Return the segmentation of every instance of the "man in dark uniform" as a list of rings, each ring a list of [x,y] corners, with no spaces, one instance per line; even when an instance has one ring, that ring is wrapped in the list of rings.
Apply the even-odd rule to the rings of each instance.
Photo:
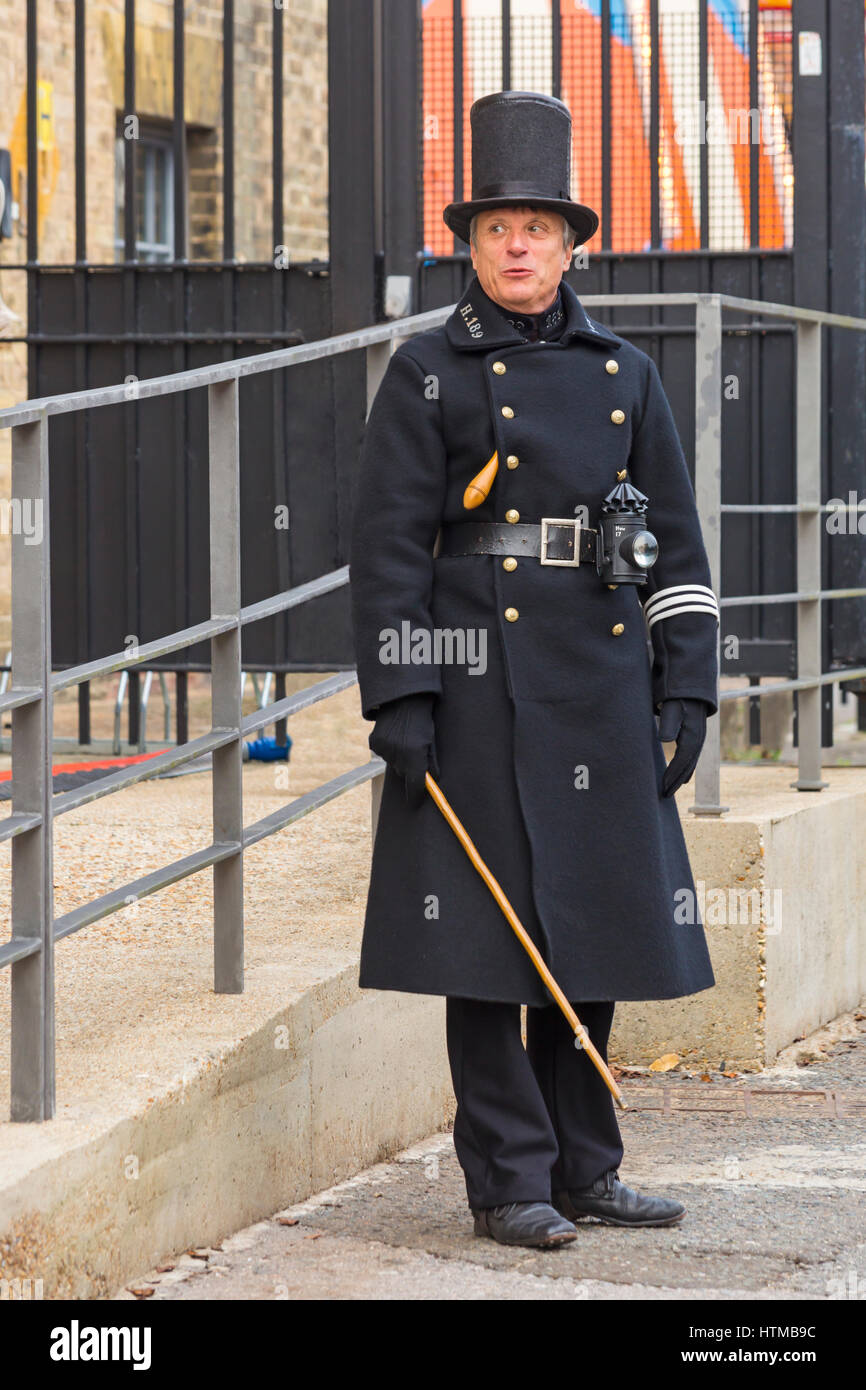
[[[597,214],[569,198],[570,116],[562,102],[535,93],[506,92],[473,105],[473,199],[445,209],[445,220],[471,247],[475,278],[444,328],[413,338],[394,354],[370,414],[360,474],[351,555],[353,614],[363,714],[376,722],[369,744],[388,764],[375,841],[361,961],[361,986],[445,995],[448,1051],[457,1104],[454,1139],[478,1233],[508,1244],[552,1246],[575,1239],[578,1217],[636,1226],[671,1224],[685,1214],[679,1201],[640,1194],[618,1180],[623,1147],[610,1096],[424,787],[427,769],[436,777],[604,1057],[616,999],[674,999],[715,983],[673,793],[692,776],[717,698],[718,613],[685,460],[657,370],[645,353],[590,318],[564,277],[572,252],[597,230]],[[659,555],[645,582],[603,582],[599,565],[601,517],[612,489],[626,480],[646,504]],[[660,741],[676,741],[677,751],[666,768]],[[526,1047],[520,1033],[520,1004],[527,1004]]]

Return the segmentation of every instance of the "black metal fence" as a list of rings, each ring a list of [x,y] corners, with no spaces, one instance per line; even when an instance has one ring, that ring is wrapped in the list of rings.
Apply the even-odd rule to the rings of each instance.
[[[208,607],[208,498],[203,479],[207,442],[206,394],[196,391],[52,420],[53,663],[58,668],[80,664],[131,639],[149,643],[158,633],[203,621]],[[123,294],[124,269],[105,268],[68,274],[56,269],[33,271],[40,326],[33,395],[73,393],[77,388],[75,343],[87,346],[86,389],[110,386],[125,378],[129,402],[137,402],[137,382],[273,348],[329,336],[328,279],[300,270],[151,267],[137,271],[132,318]],[[354,460],[335,446],[337,410],[364,418],[363,380],[343,385],[338,404],[333,364],[325,360],[252,378],[242,386],[241,512],[243,525],[242,592],[245,604],[344,564],[347,543],[346,504]],[[332,669],[352,663],[345,594],[246,628],[243,645],[245,670]],[[86,276],[86,305],[100,332],[74,332],[77,275]],[[195,647],[169,658],[165,669],[209,669],[209,648]],[[175,328],[176,287],[179,280],[184,307],[183,327]]]
[[[208,261],[189,259],[189,148],[193,133],[185,119],[187,4],[173,0],[171,44],[173,116],[152,139],[137,114],[136,39],[140,9],[133,0],[124,3],[123,108],[117,112],[116,259],[110,264],[88,260],[93,231],[88,226],[88,35],[100,17],[78,0],[73,7],[75,221],[66,262],[41,260],[39,159],[27,158],[26,262],[3,262],[4,271],[27,273],[28,323],[19,339],[28,345],[28,393],[32,398],[125,383],[134,402],[137,381],[327,337],[337,327],[327,261],[297,261],[285,245],[284,201],[286,138],[284,113],[285,13],[280,4],[264,4],[261,17],[270,29],[270,178],[267,198],[254,208],[241,206],[238,191],[236,0],[223,0],[219,196],[221,241]],[[205,396],[193,392],[118,410],[64,417],[52,423],[52,553],[53,665],[58,668],[81,664],[130,641],[146,642],[159,632],[196,623],[208,613],[207,491],[203,484],[207,442]],[[242,593],[245,604],[340,566],[346,561],[348,494],[365,412],[364,366],[360,360],[313,362],[292,373],[272,372],[245,384],[239,404],[245,423],[241,470],[243,520]],[[242,657],[248,670],[342,669],[353,662],[345,591],[246,628]],[[27,149],[38,148],[39,32],[51,14],[35,0],[27,0]],[[267,262],[237,259],[240,219],[267,220],[274,254]],[[170,654],[165,670],[209,669],[210,649],[203,645]]]
[[[580,294],[703,292],[866,315],[863,13],[825,0],[793,0],[792,8],[698,0],[671,13],[659,0],[627,6],[619,0],[553,0],[545,16],[505,1],[480,17],[466,0],[329,0],[328,71],[331,260],[282,268],[270,262],[238,263],[235,0],[223,0],[221,91],[221,249],[207,265],[183,259],[188,138],[183,121],[186,6],[173,0],[173,116],[159,138],[171,155],[171,228],[142,225],[138,206],[142,148],[127,141],[117,264],[96,267],[87,261],[86,5],[74,0],[76,259],[63,267],[39,262],[37,167],[27,163],[30,396],[143,379],[360,327],[384,317],[387,291],[397,277],[412,283],[414,312],[456,301],[471,271],[466,252],[441,223],[441,208],[472,186],[468,110],[474,98],[502,87],[530,87],[561,95],[574,113],[573,194],[599,209],[602,224],[572,282]],[[195,622],[204,609],[206,558],[199,536],[204,417],[194,396],[125,413],[122,426],[105,410],[98,424],[80,416],[55,447],[75,460],[56,480],[53,593],[55,664],[79,664],[125,640]],[[351,482],[364,421],[364,365],[348,355],[330,366],[314,362],[287,384],[278,372],[240,399],[248,418],[242,463],[244,602],[345,563]],[[748,317],[725,325],[724,362],[740,393],[725,404],[725,502],[755,505],[791,494],[792,474],[791,328]],[[830,329],[826,357],[823,495],[843,497],[864,485],[866,350],[858,338]],[[335,595],[325,621],[295,614],[244,633],[246,665],[281,670],[345,667],[352,657],[344,595]],[[755,514],[729,517],[722,582],[726,591],[775,592],[793,587],[790,520]],[[693,393],[685,325],[675,308],[612,313],[611,324],[657,358],[684,441],[693,437]],[[281,6],[262,3],[271,45],[270,183],[256,215],[269,224],[273,248],[282,247],[286,132],[283,116],[283,68],[292,40]],[[771,606],[739,614],[747,675],[790,674],[796,637],[790,615]],[[866,657],[863,617],[829,604],[823,666],[856,664]],[[27,0],[28,141],[36,148],[37,0]],[[124,114],[135,112],[135,0],[125,0]],[[828,589],[857,584],[856,557],[839,547],[822,581]],[[818,69],[793,59],[818,41]],[[171,661],[205,665],[207,652],[192,650]],[[288,508],[288,532],[273,524],[280,506]],[[167,243],[175,258],[153,263]]]

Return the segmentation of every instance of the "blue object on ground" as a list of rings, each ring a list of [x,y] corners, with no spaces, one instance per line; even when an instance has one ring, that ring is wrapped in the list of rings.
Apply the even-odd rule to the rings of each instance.
[[[263,737],[251,742],[246,742],[243,746],[243,761],[254,760],[267,761],[288,760],[292,741],[290,737],[286,735],[286,744],[278,745],[274,737]]]

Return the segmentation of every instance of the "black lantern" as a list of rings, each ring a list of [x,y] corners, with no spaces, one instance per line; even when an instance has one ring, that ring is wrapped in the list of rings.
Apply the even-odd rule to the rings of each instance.
[[[599,521],[599,542],[597,564],[600,578],[608,583],[646,584],[648,570],[658,558],[658,541],[646,526],[647,497],[626,480],[619,483],[609,492],[602,505]]]

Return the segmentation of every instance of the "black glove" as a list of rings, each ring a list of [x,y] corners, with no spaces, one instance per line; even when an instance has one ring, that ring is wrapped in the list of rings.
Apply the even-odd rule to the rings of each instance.
[[[421,692],[394,699],[381,706],[372,732],[369,737],[369,745],[372,751],[385,760],[397,775],[404,780],[407,800],[410,806],[418,808],[427,797],[425,778],[428,768],[437,779],[440,771],[436,760],[433,712],[436,694]]]
[[[659,738],[664,742],[676,741],[677,747],[676,752],[664,772],[662,788],[664,797],[670,796],[693,776],[706,735],[707,705],[702,699],[675,698],[662,701],[658,729]]]

